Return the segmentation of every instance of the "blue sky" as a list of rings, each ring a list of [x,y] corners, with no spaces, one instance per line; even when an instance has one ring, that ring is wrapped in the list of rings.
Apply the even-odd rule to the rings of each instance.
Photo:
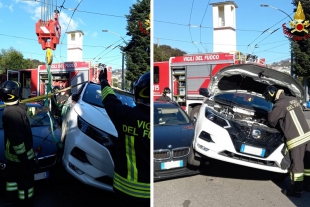
[[[285,13],[289,14],[293,19],[294,15],[293,11],[294,7],[290,1],[276,0],[234,0],[238,7],[236,10],[236,22],[237,50],[243,53],[252,53],[256,55],[260,58],[266,58],[267,64],[290,58],[290,46],[289,41],[283,33],[282,24],[285,23],[289,27],[289,18]],[[221,2],[223,1],[205,0],[154,0],[154,33],[153,40],[154,44],[166,45],[183,50],[188,53],[209,52],[213,52],[213,36],[212,13],[212,6],[207,4]],[[268,7],[261,7],[260,4],[267,4],[284,12]],[[199,27],[190,27],[187,25],[196,25]],[[195,46],[192,42],[198,42]],[[268,29],[265,33],[262,32]],[[270,33],[275,30],[277,31]]]
[[[91,60],[94,64],[99,58],[99,62],[105,63],[115,69],[121,69],[122,65],[122,55],[120,49],[116,45],[124,45],[121,36],[127,41],[131,40],[126,34],[126,28],[127,24],[125,16],[129,14],[130,7],[137,1],[135,0],[83,0],[79,5],[80,0],[45,0],[45,2],[52,2],[60,7],[64,1],[59,18],[62,28],[62,34],[60,42],[56,49],[53,53],[54,57],[53,63],[66,61],[67,51],[67,38],[66,31],[82,30],[84,34],[83,39],[83,56],[84,60]],[[11,47],[21,52],[25,58],[37,59],[41,61],[45,62],[45,52],[38,43],[35,31],[35,24],[41,17],[40,0],[36,2],[33,0],[0,0],[0,49],[8,49]],[[73,14],[73,10],[79,4],[78,9]],[[102,32],[102,30],[108,30],[112,32]]]

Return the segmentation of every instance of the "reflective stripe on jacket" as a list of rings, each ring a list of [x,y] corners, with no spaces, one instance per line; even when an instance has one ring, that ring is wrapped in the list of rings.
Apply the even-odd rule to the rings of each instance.
[[[279,94],[277,94],[279,97],[274,105],[272,110],[268,116],[268,121],[271,126],[275,127],[278,125],[284,133],[288,150],[290,150],[296,147],[306,143],[310,141],[310,131],[309,126],[306,119],[299,101],[295,98],[290,96],[286,96],[283,92]]]
[[[124,193],[134,197],[143,198],[150,198],[150,122],[150,107],[140,106],[131,107],[126,105],[123,105],[121,101],[117,99],[113,90],[107,83],[102,92],[102,102],[106,110],[118,133],[118,137],[116,145],[116,149],[117,153],[112,157],[115,164],[114,182],[113,187]]]
[[[10,147],[10,142],[11,141],[7,140],[6,145],[5,155],[8,160],[15,162],[21,162],[18,157],[17,154],[21,154],[25,152],[23,149],[23,151],[19,150],[15,151],[16,152],[15,154],[11,154],[9,149]],[[26,153],[27,155],[28,160],[30,160],[34,158],[35,157],[33,149],[32,148]],[[13,149],[17,148],[19,149],[19,147],[14,147],[13,145]],[[23,148],[25,148],[23,142]]]
[[[29,160],[34,158],[33,143],[32,133],[30,124],[27,116],[26,105],[18,103],[14,105],[7,105],[4,110],[2,118],[4,133],[5,155],[8,160],[15,162],[21,162]]]

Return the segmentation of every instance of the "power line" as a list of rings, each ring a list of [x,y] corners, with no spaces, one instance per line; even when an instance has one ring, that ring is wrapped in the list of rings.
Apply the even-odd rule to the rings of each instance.
[[[80,0],[80,1],[76,7],[75,8],[71,16],[68,24],[66,29],[65,34],[66,34],[72,19],[73,15],[74,15],[76,10],[82,2],[84,0]],[[63,36],[60,46],[61,46],[64,38]],[[60,58],[61,56],[61,48],[63,47],[60,47]]]
[[[190,10],[189,24],[188,22],[188,24],[189,32],[191,40],[191,41],[196,48],[197,48],[198,52],[200,52],[200,51],[196,45],[194,43],[191,32],[191,25],[190,21],[191,23],[191,18],[194,2],[194,0],[192,2],[191,12]]]
[[[210,1],[210,0],[208,2],[204,13],[200,24],[200,44],[202,41],[201,37],[202,33],[202,28],[201,27],[204,20],[205,15],[208,9],[208,8]],[[203,46],[201,43],[202,47],[203,47]],[[206,52],[208,51],[206,50],[205,50]]]
[[[37,39],[28,38],[19,36],[9,35],[0,33],[0,36],[4,36],[16,38],[21,39],[29,40],[33,41],[37,41]],[[107,47],[95,45],[86,45],[84,44],[81,46],[86,47],[96,47],[101,48],[105,48]],[[70,45],[72,44],[63,43],[63,45]]]

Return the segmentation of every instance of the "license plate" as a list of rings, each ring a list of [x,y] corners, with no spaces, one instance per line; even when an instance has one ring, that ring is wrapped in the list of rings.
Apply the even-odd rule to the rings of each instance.
[[[254,147],[243,144],[242,145],[240,151],[241,152],[250,154],[259,156],[264,157],[265,151],[265,149],[261,148]]]
[[[40,172],[42,173],[38,173],[34,174],[34,180],[39,180],[49,178],[49,172]]]
[[[183,164],[183,160],[178,160],[180,161],[174,161],[161,163],[161,170],[169,169],[174,168],[181,167],[185,166]]]

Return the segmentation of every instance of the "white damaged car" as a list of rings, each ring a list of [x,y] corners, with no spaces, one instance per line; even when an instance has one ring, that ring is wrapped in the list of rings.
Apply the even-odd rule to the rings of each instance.
[[[118,134],[102,103],[101,86],[91,82],[87,82],[80,87],[76,93],[69,97],[67,102],[64,107],[63,112],[63,116],[62,127],[63,131],[61,139],[64,144],[64,150],[62,160],[64,167],[68,172],[70,174],[80,181],[88,185],[104,190],[113,191],[114,162],[113,159],[116,153],[115,144],[117,141]],[[124,91],[118,89],[114,89],[117,98],[122,101],[122,103],[132,107],[134,107],[133,95]]]
[[[196,166],[200,165],[201,159],[207,157],[236,164],[268,171],[275,172],[280,177],[287,173],[287,169],[283,170],[280,166],[283,156],[282,150],[285,149],[283,135],[275,128],[268,127],[268,113],[272,108],[272,103],[266,101],[262,95],[268,85],[273,85],[280,89],[283,89],[285,93],[296,97],[302,106],[304,91],[302,86],[299,82],[289,75],[269,68],[251,64],[245,64],[243,65],[233,65],[222,69],[212,78],[208,89],[204,88],[200,88],[200,94],[205,96],[198,115],[196,122],[194,139],[192,145],[192,150],[188,161],[190,165]]]

